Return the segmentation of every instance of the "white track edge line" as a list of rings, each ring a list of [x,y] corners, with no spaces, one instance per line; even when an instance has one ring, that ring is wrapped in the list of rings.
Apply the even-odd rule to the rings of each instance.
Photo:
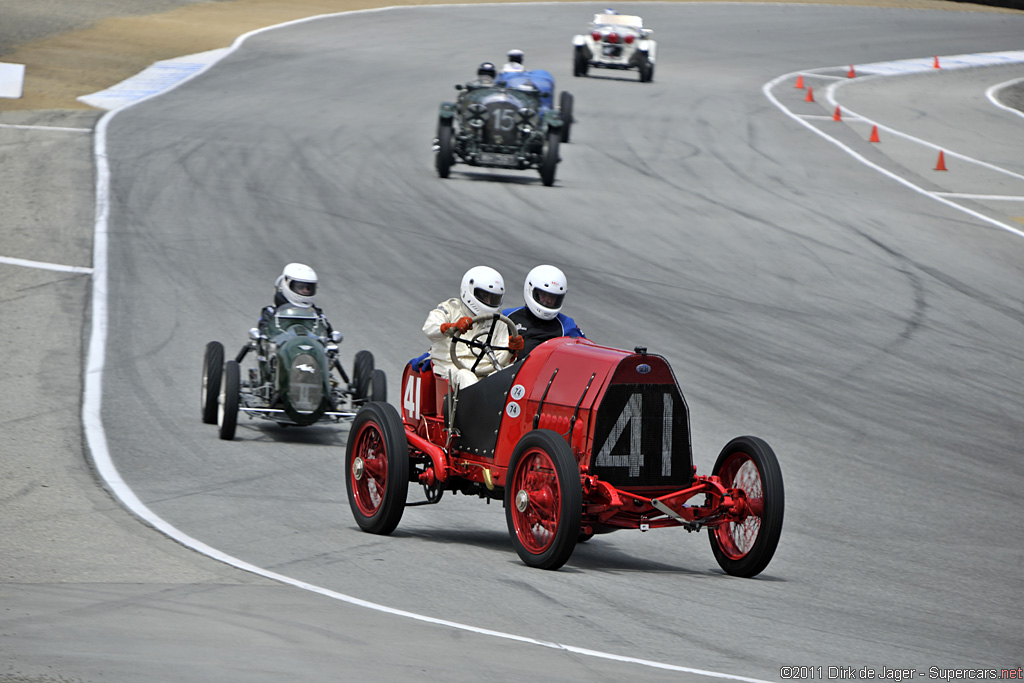
[[[89,133],[93,132],[91,128],[61,127],[51,126],[16,124],[0,124],[0,128],[11,129],[48,131],[63,132]]]
[[[1017,196],[1003,195],[990,195],[952,192],[934,192],[935,195],[944,197],[990,201],[1024,201],[1024,195]]]
[[[10,265],[53,271],[86,274],[93,274],[93,269],[89,267],[72,266],[17,258],[0,256],[0,263]]]
[[[106,134],[109,123],[119,112],[172,90],[212,68],[219,59],[165,90],[108,112],[98,121],[94,143],[97,176],[92,299],[92,319],[84,380],[82,418],[88,449],[98,474],[114,496],[133,514],[168,537],[204,555],[247,572],[347,603],[402,617],[461,630],[597,658],[641,665],[647,667],[748,683],[770,683],[759,679],[669,664],[593,650],[501,632],[396,609],[343,594],[264,569],[224,553],[184,533],[157,515],[144,504],[121,477],[111,457],[101,416],[103,375],[107,334],[108,307],[107,290],[109,266],[107,258],[109,210],[110,171],[106,151]],[[233,53],[249,38],[264,32],[324,18],[381,12],[407,7],[386,7],[313,16],[251,31],[237,38],[221,59]],[[434,5],[421,7],[466,7],[470,5]]]
[[[996,84],[988,88],[985,93],[988,100],[996,107],[1009,112],[1019,117],[1024,118],[1024,112],[1018,110],[1003,104],[996,97],[996,93],[1002,89],[1019,83],[1024,82],[1024,78],[1017,78],[1002,83]]]

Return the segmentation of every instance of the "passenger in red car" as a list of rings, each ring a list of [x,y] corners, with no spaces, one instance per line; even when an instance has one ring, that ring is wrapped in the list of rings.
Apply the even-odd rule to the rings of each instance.
[[[567,279],[560,269],[551,265],[540,265],[531,270],[524,281],[524,296],[525,306],[507,309],[502,312],[516,324],[519,333],[524,339],[524,348],[518,357],[523,358],[538,345],[550,339],[565,336],[576,338],[586,338],[573,319],[560,312],[567,290]]]

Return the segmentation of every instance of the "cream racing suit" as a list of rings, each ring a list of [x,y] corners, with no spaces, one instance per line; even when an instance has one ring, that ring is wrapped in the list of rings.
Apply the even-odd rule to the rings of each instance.
[[[424,332],[431,342],[430,356],[435,375],[447,380],[450,376],[454,386],[463,388],[477,382],[479,377],[468,369],[458,369],[452,363],[450,353],[452,329],[447,334],[441,333],[440,328],[443,323],[453,323],[464,317],[475,317],[459,298],[453,298],[441,303],[429,313],[423,327]],[[505,324],[498,321],[492,341],[493,345],[507,348],[509,344],[508,330]],[[456,350],[457,356],[467,368],[471,368],[476,360],[469,345],[459,343]],[[493,322],[489,320],[472,327],[461,337],[468,340],[479,334],[486,334]],[[486,376],[496,371],[489,357],[485,356],[476,368],[479,375]],[[508,350],[494,351],[496,357],[503,367],[511,363],[511,354]]]

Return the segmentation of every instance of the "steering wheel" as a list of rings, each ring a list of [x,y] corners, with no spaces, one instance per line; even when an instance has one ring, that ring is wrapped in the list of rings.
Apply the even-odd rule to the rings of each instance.
[[[516,336],[518,332],[515,323],[506,316],[500,313],[495,313],[478,316],[472,319],[474,327],[479,323],[490,321],[490,327],[476,334],[470,339],[465,339],[457,328],[451,340],[450,356],[453,363],[457,368],[471,371],[479,377],[487,376],[477,370],[484,357],[488,358],[496,371],[503,369],[512,363],[503,364],[498,360],[495,351],[508,351],[514,354],[507,346],[495,346],[493,342],[498,323],[502,323],[507,327],[509,338]],[[475,358],[472,367],[466,367],[465,363],[457,356],[457,349],[459,344],[464,344],[470,348],[470,352]]]

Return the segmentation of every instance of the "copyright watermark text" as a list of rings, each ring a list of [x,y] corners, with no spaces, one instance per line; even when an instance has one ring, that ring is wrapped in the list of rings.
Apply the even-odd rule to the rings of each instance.
[[[953,682],[954,681],[989,680],[1024,680],[1024,669],[1019,666],[1015,668],[955,668],[931,667],[927,669],[886,667],[820,666],[782,666],[780,670],[780,677],[784,680],[811,681],[887,680],[899,683],[916,680]]]

